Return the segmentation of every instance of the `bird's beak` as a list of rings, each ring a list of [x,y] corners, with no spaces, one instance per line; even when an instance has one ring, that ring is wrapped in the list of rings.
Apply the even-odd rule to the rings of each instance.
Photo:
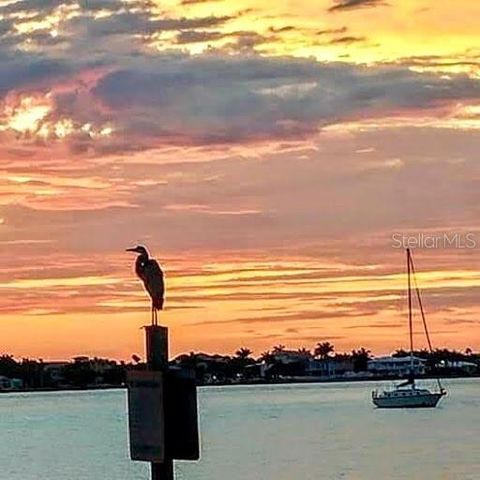
[[[126,251],[129,252],[136,252],[136,248],[127,248]]]

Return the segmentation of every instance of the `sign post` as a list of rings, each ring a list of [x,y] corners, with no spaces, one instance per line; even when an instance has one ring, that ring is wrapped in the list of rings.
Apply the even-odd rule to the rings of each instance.
[[[130,371],[127,376],[129,415],[130,447],[131,459],[151,462],[151,480],[174,480],[174,459],[191,460],[198,460],[199,453],[197,401],[195,378],[193,372],[168,366],[168,329],[162,326],[152,325],[146,327],[146,335],[147,371]]]
[[[159,371],[165,374],[168,369],[168,328],[161,326],[156,326],[152,325],[146,327],[146,341],[147,363],[149,370]],[[151,462],[151,480],[174,480],[174,476],[173,459],[165,456],[161,463],[155,462]],[[163,401],[162,404],[163,418],[165,418],[165,405]],[[163,432],[165,437],[165,424],[163,421]],[[165,450],[165,444],[162,449]],[[162,394],[162,400],[164,397]]]

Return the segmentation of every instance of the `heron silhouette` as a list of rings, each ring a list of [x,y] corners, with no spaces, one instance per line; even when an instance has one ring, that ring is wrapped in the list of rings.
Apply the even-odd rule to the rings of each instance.
[[[158,310],[163,310],[164,300],[165,286],[163,273],[157,261],[149,257],[149,254],[147,250],[144,246],[139,245],[135,247],[126,249],[125,251],[134,252],[138,254],[135,264],[135,272],[142,281],[146,290],[152,299],[151,312],[152,325],[157,326],[158,324]]]

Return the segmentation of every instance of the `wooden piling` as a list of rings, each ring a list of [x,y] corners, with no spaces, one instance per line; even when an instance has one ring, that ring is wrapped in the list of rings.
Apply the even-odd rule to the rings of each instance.
[[[149,370],[160,371],[166,373],[168,368],[168,328],[161,326],[152,325],[146,327],[146,343],[147,363]],[[166,457],[163,463],[151,463],[151,480],[174,480],[174,472],[173,459]]]

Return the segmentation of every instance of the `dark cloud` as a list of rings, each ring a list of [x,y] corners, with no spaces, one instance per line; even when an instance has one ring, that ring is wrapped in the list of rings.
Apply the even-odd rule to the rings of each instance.
[[[340,37],[332,39],[332,40],[328,43],[332,45],[339,44],[347,45],[355,43],[361,43],[366,41],[366,37],[346,36],[342,36],[344,37]]]
[[[197,43],[206,42],[221,39],[231,35],[222,32],[216,31],[207,31],[189,30],[179,32],[176,38],[176,43],[181,44]]]
[[[320,35],[325,35],[342,34],[347,32],[348,31],[347,27],[342,27],[340,28],[325,29],[323,30],[318,31],[317,30],[316,35],[322,36]]]
[[[386,3],[382,0],[335,0],[335,5],[329,8],[330,12],[350,10],[361,8],[369,7],[373,7],[383,5]]]
[[[52,59],[21,53],[14,55],[0,52],[0,96],[3,96],[11,90],[16,89],[40,88],[46,82],[58,81],[63,76],[73,71],[73,66],[60,60]]]
[[[73,2],[69,1],[59,0],[19,0],[19,1],[7,4],[0,7],[0,13],[5,14],[17,14],[21,13],[25,14],[39,12],[37,11],[48,12],[59,7]]]
[[[377,322],[375,323],[361,323],[356,325],[352,325],[346,326],[344,328],[349,330],[354,329],[375,329],[379,328],[394,329],[402,327],[405,327],[405,324],[400,322],[391,323],[385,323]]]
[[[184,5],[191,5],[209,3],[214,2],[219,0],[181,0],[181,4]]]
[[[13,21],[7,19],[3,19],[1,20],[0,21],[0,38],[11,31],[13,26]]]
[[[264,36],[256,32],[246,31],[244,32],[236,32],[235,36],[236,40],[233,42],[228,44],[224,47],[224,51],[228,52],[250,54],[255,53],[257,47],[265,43],[269,40],[269,37]]]
[[[127,7],[131,9],[148,9],[156,5],[152,0],[130,0],[127,5],[120,0],[19,0],[19,1],[7,4],[0,7],[0,13],[5,14],[21,14],[28,15],[30,21],[32,18],[32,14],[38,14],[45,15],[58,8],[78,5],[82,11],[91,12],[96,12],[101,10],[105,11],[116,12],[123,10]]]
[[[292,31],[296,30],[295,29],[295,27],[290,25],[290,26],[279,27],[279,28],[274,27],[270,27],[269,31],[270,30],[273,33],[282,33]]]
[[[101,10],[114,12],[120,10],[122,6],[125,7],[125,4],[123,4],[117,0],[78,0],[78,4],[83,11],[87,11],[96,12]],[[147,0],[137,0],[129,3],[129,6],[135,8],[141,8],[145,9],[154,6],[154,2]]]
[[[73,28],[83,31],[87,38],[91,38],[116,35],[143,35],[147,36],[157,32],[177,30],[209,28],[221,25],[232,19],[232,17],[228,16],[217,17],[213,16],[193,18],[165,18],[154,20],[148,12],[128,11],[100,18],[94,21],[89,17],[84,16],[73,20],[71,23]]]
[[[402,65],[412,67],[422,67],[438,69],[456,67],[476,67],[480,66],[480,55],[466,54],[458,54],[455,59],[446,58],[438,55],[428,55],[404,57],[397,59],[394,63],[397,65]]]
[[[176,37],[176,44],[182,44],[201,43],[218,40],[227,39],[231,39],[233,40],[220,48],[216,48],[214,51],[218,53],[225,52],[232,52],[236,53],[243,52],[253,52],[256,47],[268,41],[268,37],[263,36],[254,31],[240,31],[225,33],[219,31],[197,30],[186,30],[178,33]]]
[[[51,90],[69,74],[89,75],[89,69],[102,67],[103,72],[90,84],[72,80],[72,87],[62,86],[62,93],[53,92],[54,108],[47,118],[50,122],[69,117],[77,125],[110,123],[116,130],[110,138],[94,141],[84,133],[69,136],[68,141],[72,152],[84,154],[94,148],[97,153],[105,154],[146,149],[165,144],[217,144],[276,139],[303,139],[326,126],[360,118],[365,119],[398,114],[404,110],[426,110],[448,102],[476,100],[480,97],[480,81],[458,74],[447,78],[435,73],[420,73],[409,70],[408,65],[379,65],[361,66],[344,63],[321,63],[312,58],[270,57],[262,54],[262,46],[275,38],[252,31],[222,32],[220,28],[231,16],[187,18],[160,17],[141,5],[152,6],[150,1],[125,3],[118,0],[100,0],[89,2],[81,1],[79,14],[65,21],[57,37],[42,29],[17,38],[11,36],[8,20],[3,29],[10,43],[0,46],[0,94],[4,95],[11,90],[24,90],[32,85]],[[202,55],[190,56],[180,52],[162,53],[145,46],[153,35],[164,31],[174,32],[177,45],[228,39],[218,48],[211,48]],[[20,9],[38,14],[40,8],[51,9],[70,2],[29,0],[7,5],[12,13]],[[319,30],[318,35],[334,35],[329,44],[347,45],[365,41],[364,37],[345,35],[347,27]],[[43,53],[29,54],[16,50],[11,41],[28,40],[41,47]],[[111,14],[95,18],[93,12],[104,9]],[[373,2],[344,2],[343,7],[365,4]],[[287,25],[274,31],[289,31],[294,27]]]
[[[178,31],[186,35],[191,31],[207,29],[220,26],[231,20],[232,16],[174,17],[155,13],[157,5],[152,0],[134,0],[127,2],[120,0],[82,0],[78,2],[71,0],[60,1],[56,0],[29,0],[9,4],[0,8],[0,12],[4,17],[0,24],[0,50],[17,53],[27,43],[31,51],[41,51],[42,56],[70,61],[74,58],[78,60],[94,59],[106,63],[117,63],[130,60],[134,57],[145,55],[145,46],[153,37],[163,32]],[[13,28],[13,24],[20,26],[26,22],[33,23],[42,21],[54,12],[58,13],[60,32],[52,36],[52,27],[25,30]],[[70,17],[67,12],[76,9],[76,14]],[[108,38],[108,43],[99,40]],[[101,11],[102,16],[96,15]]]
[[[324,64],[315,61],[290,58],[234,57],[218,55],[200,57],[178,56],[160,56],[130,68],[113,71],[101,79],[92,94],[112,112],[114,122],[120,126],[124,135],[163,138],[168,142],[220,143],[286,137],[302,137],[324,126],[355,118],[360,115],[364,118],[386,115],[405,109],[421,110],[451,101],[480,97],[480,81],[461,75],[444,78],[434,74],[413,72],[400,67],[386,66],[363,67],[339,63]]]
[[[361,316],[369,316],[378,312],[374,309],[367,311],[358,310],[354,308],[348,309],[339,309],[334,312],[317,310],[317,311],[307,310],[258,317],[252,316],[237,318],[230,320],[218,320],[198,322],[192,325],[220,325],[237,324],[250,325],[252,324],[275,323],[301,321],[322,321],[334,319],[344,319]]]
[[[49,31],[45,31],[40,30],[29,34],[29,39],[35,44],[40,47],[45,48],[56,46],[63,44],[68,42],[68,37],[61,35],[52,36]]]

